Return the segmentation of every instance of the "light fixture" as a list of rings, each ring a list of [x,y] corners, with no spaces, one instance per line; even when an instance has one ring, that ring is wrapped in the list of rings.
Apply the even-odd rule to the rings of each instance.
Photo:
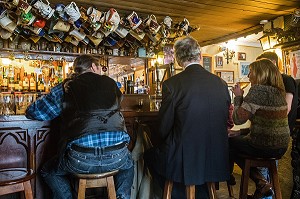
[[[235,55],[235,51],[233,49],[229,49],[229,47],[221,47],[221,51],[223,51],[223,55],[226,60],[227,60],[227,64],[229,64],[229,60],[231,60]]]
[[[275,45],[278,44],[277,38],[275,34],[271,33],[267,33],[265,34],[260,38],[259,39],[260,42],[262,47],[263,51],[266,51],[274,48]]]

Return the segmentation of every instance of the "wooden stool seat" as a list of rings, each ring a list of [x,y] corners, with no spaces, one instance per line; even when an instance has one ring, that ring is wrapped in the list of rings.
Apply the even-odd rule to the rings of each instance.
[[[33,199],[33,195],[30,180],[34,178],[35,174],[32,169],[28,170],[25,168],[8,168],[6,169],[0,169],[0,195],[4,195],[12,193],[19,192],[23,191],[25,195],[25,199]]]
[[[248,156],[243,154],[239,154],[239,156],[245,159],[245,165],[243,169],[242,167],[242,172],[240,188],[240,192],[239,199],[247,199],[248,191],[248,184],[250,173],[250,168],[253,167],[264,167],[269,169],[271,183],[273,187],[275,194],[275,198],[278,199],[282,199],[282,198],[279,181],[277,169],[276,162],[279,158],[259,158]]]
[[[114,181],[113,176],[119,171],[117,170],[116,170],[108,172],[95,174],[75,174],[73,175],[79,179],[78,192],[78,199],[84,199],[85,197],[85,192],[87,188],[106,187],[107,187],[108,198],[111,199],[116,199],[116,195]]]
[[[173,182],[169,180],[168,179],[165,183],[164,191],[163,195],[163,199],[171,199],[171,195],[173,186]],[[215,183],[211,182],[207,182],[208,189],[209,193],[209,198],[212,199],[216,199],[216,190]],[[186,195],[187,199],[195,199],[195,185],[187,185],[186,188]],[[228,186],[228,189],[230,197],[233,197],[232,187],[230,185],[230,190]],[[226,185],[229,186],[229,184]],[[230,191],[231,189],[231,193]]]

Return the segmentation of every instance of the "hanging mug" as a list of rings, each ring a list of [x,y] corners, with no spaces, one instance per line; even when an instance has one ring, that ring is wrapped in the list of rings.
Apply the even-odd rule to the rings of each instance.
[[[169,30],[172,26],[172,21],[171,17],[167,16],[166,16],[163,21],[164,24]]]
[[[74,22],[78,20],[80,17],[81,16],[80,11],[75,2],[71,2],[71,3],[67,5],[64,9],[64,11],[68,14],[70,21]]]
[[[60,18],[64,21],[67,21],[68,19],[68,17],[64,10],[65,8],[66,7],[62,4],[56,4],[55,6],[55,10],[58,14]]]
[[[105,26],[106,24],[107,26],[109,31],[114,32],[117,28],[120,22],[120,17],[118,13],[114,8],[110,8],[110,9],[106,14]]]
[[[23,24],[30,25],[33,23],[36,18],[31,12],[26,12],[28,13],[22,12],[22,14],[20,16],[21,19]]]
[[[95,23],[99,21],[100,21],[102,14],[101,12],[94,7],[89,7],[87,10],[87,15],[88,15],[91,22],[91,23]]]
[[[146,23],[147,23],[147,24],[149,28],[149,30],[152,34],[156,34],[159,30],[161,26],[157,23],[156,17],[154,15],[150,15],[150,16]]]
[[[37,19],[33,24],[34,27],[44,28],[45,24],[46,26],[46,21],[44,19],[40,18],[41,19]]]
[[[142,22],[141,18],[140,20],[137,14],[136,12],[135,14],[134,10],[127,18],[128,22],[129,20],[130,26],[133,30],[137,28]]]
[[[77,31],[79,30],[73,29],[69,34],[73,36],[79,41],[83,40],[86,36],[86,34],[82,32]]]
[[[121,38],[125,38],[129,31],[123,27],[123,26],[119,24],[119,25],[115,31],[115,33],[117,33]]]
[[[67,22],[61,21],[63,20],[58,20],[56,24],[53,26],[53,30],[56,30],[64,32],[68,32],[70,29],[71,25]]]
[[[16,30],[17,24],[11,20],[7,14],[7,13],[6,9],[0,16],[0,26],[5,29],[9,31],[10,32],[14,32],[15,28]]]
[[[27,2],[27,1],[20,0],[18,3],[18,9],[25,13],[28,13],[31,9],[32,8]]]
[[[12,35],[12,33],[6,30],[1,28],[0,31],[1,38],[5,40],[10,38]]]
[[[88,35],[87,37],[92,41],[95,46],[98,46],[103,39],[102,38],[98,38]]]
[[[54,13],[55,10],[51,8],[50,3],[49,4],[48,0],[46,0],[47,4],[44,3],[40,0],[39,0],[35,2],[33,6],[38,9],[40,13],[44,18],[49,19],[51,18]]]

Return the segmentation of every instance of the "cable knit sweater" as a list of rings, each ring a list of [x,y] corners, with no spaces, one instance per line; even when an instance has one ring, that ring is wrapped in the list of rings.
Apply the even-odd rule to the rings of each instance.
[[[243,124],[248,119],[251,121],[250,132],[248,135],[250,139],[250,144],[258,148],[270,148],[274,149],[281,148],[286,148],[288,145],[290,132],[289,131],[287,111],[287,104],[284,97],[283,97],[278,89],[270,86],[262,85],[253,85],[244,99],[240,96],[235,97],[234,102],[234,108],[233,119],[235,124]],[[250,115],[250,118],[245,118],[245,115]]]

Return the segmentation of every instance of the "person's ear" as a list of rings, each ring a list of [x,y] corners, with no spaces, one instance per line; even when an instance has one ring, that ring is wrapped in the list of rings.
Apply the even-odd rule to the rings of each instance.
[[[91,67],[93,71],[96,71],[100,68],[94,63],[93,62]]]

